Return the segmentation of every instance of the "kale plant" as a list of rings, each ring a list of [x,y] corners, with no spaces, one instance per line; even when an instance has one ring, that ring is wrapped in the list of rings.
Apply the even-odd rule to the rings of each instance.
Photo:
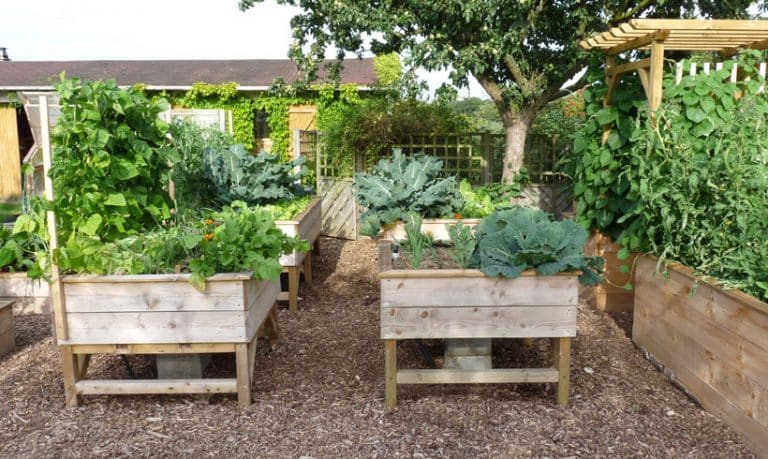
[[[301,178],[309,173],[304,165],[306,158],[300,157],[290,162],[282,162],[279,156],[262,152],[255,156],[249,152],[239,143],[223,149],[210,149],[205,151],[203,157],[203,177],[211,185],[213,193],[211,199],[216,206],[227,205],[238,200],[251,205],[260,205],[273,203],[281,200],[286,201],[311,194],[311,188],[301,185]]]
[[[548,214],[538,209],[522,208],[514,208],[495,213],[483,220],[476,230],[477,245],[473,260],[475,265],[488,276],[499,276],[515,278],[528,269],[536,269],[541,275],[551,275],[561,272],[581,270],[579,280],[586,285],[593,285],[601,280],[600,272],[603,261],[597,257],[584,257],[583,248],[587,238],[587,231],[574,222],[568,220],[560,222],[552,221]]]
[[[382,225],[393,223],[398,220],[404,220],[410,211],[429,218],[451,216],[463,206],[463,200],[454,177],[441,177],[442,161],[435,158],[422,155],[407,157],[395,150],[392,159],[381,159],[370,174],[357,174],[355,179],[356,195],[358,202],[367,209],[361,216],[361,234],[373,237],[377,235]]]

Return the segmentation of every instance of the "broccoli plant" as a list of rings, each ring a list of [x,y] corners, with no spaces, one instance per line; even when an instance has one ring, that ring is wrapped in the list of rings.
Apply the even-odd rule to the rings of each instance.
[[[360,233],[373,237],[377,235],[382,225],[391,224],[398,220],[404,220],[410,211],[428,218],[451,216],[463,206],[463,199],[454,177],[441,177],[442,161],[435,158],[422,155],[407,157],[395,150],[392,159],[381,159],[370,174],[356,174],[355,183],[357,201],[367,210],[360,217],[361,224]]]
[[[522,208],[514,208],[495,213],[483,220],[476,230],[476,248],[473,258],[473,263],[488,276],[501,276],[516,279],[525,269],[535,269],[543,275],[551,275],[561,272],[581,270],[580,282],[586,285],[593,285],[601,280],[600,272],[604,261],[598,257],[584,257],[583,248],[587,238],[586,230],[574,222],[568,220],[560,222],[552,221],[548,214],[538,209]]]

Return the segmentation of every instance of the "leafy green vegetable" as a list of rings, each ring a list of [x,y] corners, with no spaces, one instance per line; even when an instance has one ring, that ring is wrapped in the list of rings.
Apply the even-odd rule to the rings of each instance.
[[[453,225],[446,225],[454,250],[451,255],[454,262],[465,269],[470,267],[470,262],[476,246],[476,240],[471,227],[465,225],[460,221]]]
[[[370,174],[356,174],[355,182],[357,202],[367,210],[360,217],[361,224],[360,233],[374,238],[378,233],[382,225],[405,219],[410,211],[426,217],[436,217],[451,216],[463,206],[463,200],[454,177],[440,178],[442,162],[435,158],[422,155],[407,157],[395,150],[392,159],[381,159]]]
[[[304,164],[307,158],[301,157],[287,163],[282,162],[279,156],[262,152],[255,156],[246,150],[243,145],[236,144],[223,149],[207,149],[203,156],[203,177],[212,186],[214,204],[226,205],[238,200],[243,201],[250,205],[266,204],[281,200],[289,200],[310,194],[312,190],[299,182],[308,172]]]
[[[586,285],[595,284],[601,280],[599,271],[602,266],[602,259],[583,256],[583,248],[587,238],[587,232],[573,221],[556,222],[551,220],[550,216],[541,210],[525,208],[516,208],[494,213],[482,221],[476,230],[477,246],[472,262],[488,276],[502,276],[516,279],[525,269],[535,269],[543,275],[551,275],[561,272],[582,270],[579,281]]]
[[[261,208],[270,213],[270,214],[274,220],[291,220],[307,208],[312,198],[309,195],[304,197],[298,198],[291,201],[281,201],[271,204],[261,206]]]
[[[462,218],[481,218],[491,214],[496,209],[490,195],[487,191],[479,189],[473,190],[472,186],[468,180],[464,179],[459,183],[459,190],[465,203],[459,212]]]
[[[403,241],[397,241],[401,247],[410,254],[409,260],[412,269],[418,269],[421,264],[421,261],[426,250],[432,248],[433,243],[429,235],[422,233],[421,228],[423,220],[421,216],[410,211],[407,216],[404,226],[407,239]]]
[[[59,239],[65,246],[71,236],[77,234],[97,237],[104,241],[113,241],[155,229],[170,218],[171,200],[167,191],[170,177],[171,147],[166,136],[168,127],[157,115],[167,107],[163,101],[152,102],[138,89],[120,89],[114,81],[82,82],[76,78],[68,79],[62,77],[56,88],[61,98],[61,114],[52,133],[53,159],[51,174],[54,184],[55,206],[58,222]]]

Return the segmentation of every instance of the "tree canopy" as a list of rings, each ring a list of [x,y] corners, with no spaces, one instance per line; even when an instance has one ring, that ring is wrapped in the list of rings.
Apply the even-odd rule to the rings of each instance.
[[[524,143],[525,133],[535,115],[546,103],[563,95],[562,86],[599,55],[586,52],[577,45],[580,40],[623,21],[638,17],[745,17],[750,0],[577,0],[573,1],[491,0],[385,0],[376,1],[342,0],[315,2],[304,0],[277,0],[279,4],[294,5],[304,10],[292,19],[295,41],[288,53],[293,59],[311,69],[307,64],[321,60],[330,46],[335,46],[340,59],[348,52],[360,55],[368,51],[378,54],[390,52],[403,53],[408,64],[431,70],[452,68],[451,79],[456,85],[465,85],[470,74],[477,78],[497,107],[509,137],[508,149],[519,150]],[[240,0],[240,9],[247,9],[264,0]],[[508,158],[518,169],[522,159],[522,151],[517,151],[518,158]]]

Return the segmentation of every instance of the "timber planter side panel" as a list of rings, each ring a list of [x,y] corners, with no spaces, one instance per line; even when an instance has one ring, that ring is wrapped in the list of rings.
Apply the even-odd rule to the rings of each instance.
[[[276,299],[279,288],[278,281],[255,281],[246,274],[219,274],[207,279],[205,292],[198,291],[188,282],[190,274],[161,274],[157,275],[64,276],[62,280],[66,308],[65,317],[68,334],[67,339],[59,339],[59,344],[154,344],[177,343],[233,343],[250,341],[269,313]]]
[[[47,314],[50,310],[50,293],[49,284],[44,280],[40,279],[36,280],[28,278],[26,273],[22,272],[16,273],[0,273],[0,298],[5,298],[14,300],[14,312],[17,314]]]
[[[758,455],[768,452],[768,304],[737,290],[726,290],[699,279],[695,292],[691,293],[696,278],[690,270],[680,265],[667,265],[668,279],[661,273],[655,273],[658,261],[655,257],[641,256],[637,262],[633,332],[633,339],[650,357],[669,371],[674,378],[707,409],[716,414],[741,435]]]
[[[446,225],[455,226],[460,220],[464,226],[473,227],[477,226],[481,220],[480,218],[469,218],[465,219],[424,219],[421,228],[421,233],[430,234],[434,241],[447,242],[451,241]],[[385,225],[381,237],[382,240],[396,241],[407,239],[406,233],[404,227],[404,223],[400,221],[393,224]]]
[[[275,225],[287,236],[297,237],[308,242],[310,247],[314,247],[314,252],[317,253],[319,236],[321,231],[322,223],[321,197],[315,196],[304,210],[292,220],[285,220],[275,221]],[[304,274],[305,281],[311,285],[312,281],[312,252],[302,253],[295,251],[280,257],[280,264],[288,274],[288,292],[281,294],[279,299],[283,301],[289,301],[289,309],[294,312],[298,307],[298,285],[300,272]]]

